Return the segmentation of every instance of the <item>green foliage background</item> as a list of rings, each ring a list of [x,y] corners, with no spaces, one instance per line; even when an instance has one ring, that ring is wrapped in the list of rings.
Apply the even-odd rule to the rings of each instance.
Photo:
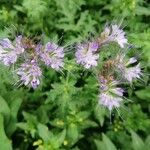
[[[33,149],[42,150],[114,150],[120,149],[123,150],[150,150],[150,84],[148,76],[150,72],[150,5],[147,0],[57,0],[0,0],[0,38],[7,37],[12,39],[18,34],[22,34],[31,37],[36,37],[45,41],[51,40],[58,41],[63,45],[69,45],[77,41],[86,39],[89,33],[97,34],[101,32],[106,22],[110,22],[116,20],[119,22],[123,17],[123,23],[130,43],[136,45],[136,49],[143,67],[144,76],[142,82],[136,82],[133,87],[129,87],[127,98],[133,100],[126,105],[127,110],[121,111],[122,120],[117,113],[112,114],[112,119],[111,123],[109,112],[99,107],[97,101],[98,89],[97,82],[91,71],[86,71],[76,65],[75,60],[70,58],[74,51],[71,47],[67,53],[72,53],[66,60],[66,64],[64,73],[57,73],[50,69],[46,68],[44,74],[41,86],[34,91],[30,89],[23,87],[18,88],[14,85],[15,79],[14,75],[5,67],[1,64],[0,69],[0,150],[35,150]]]

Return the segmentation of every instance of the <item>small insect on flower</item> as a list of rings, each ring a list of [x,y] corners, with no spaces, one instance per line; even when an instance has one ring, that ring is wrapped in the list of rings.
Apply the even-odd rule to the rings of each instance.
[[[18,55],[19,55],[24,52],[24,49],[21,43],[22,37],[23,36],[17,36],[13,44],[8,38],[7,38],[0,40],[0,61],[2,61],[4,65],[9,66],[12,64],[14,64],[17,60]]]
[[[86,68],[89,69],[89,68],[97,66],[97,61],[99,57],[99,54],[95,53],[97,52],[99,47],[98,44],[99,43],[93,42],[88,42],[90,43],[78,44],[77,46],[77,50],[75,54],[77,63],[82,65]]]
[[[110,112],[111,111],[115,108],[119,108],[123,100],[123,94],[124,90],[122,88],[118,87],[117,87],[119,83],[119,82],[113,80],[105,79],[102,75],[100,78],[100,89],[99,100],[99,104],[108,108]]]
[[[31,60],[33,61],[29,61],[24,63],[20,66],[21,67],[17,69],[17,75],[20,76],[20,79],[22,83],[26,86],[32,87],[33,89],[37,88],[40,83],[40,77],[42,76],[42,72],[40,68],[35,60]]]
[[[45,65],[49,66],[54,69],[57,70],[58,70],[64,66],[63,57],[64,59],[64,48],[57,45],[57,44],[50,42],[49,42],[45,45],[44,49],[43,47],[39,45],[37,49],[38,54],[39,54],[41,59],[45,64]]]
[[[110,26],[106,26],[104,30],[101,34],[101,36],[98,41],[99,41],[100,45],[106,44],[110,42],[117,42],[121,48],[124,48],[127,43],[128,43],[126,38],[125,36],[125,32],[119,27],[121,26],[116,25],[112,25]]]
[[[116,67],[118,67],[118,68],[121,72],[125,79],[131,83],[132,83],[134,79],[139,79],[141,77],[142,73],[141,69],[140,64],[135,65],[133,64],[137,62],[137,59],[134,57],[133,57],[128,60],[126,60],[124,55],[121,56],[120,56],[116,59],[118,59],[118,63],[117,63]]]

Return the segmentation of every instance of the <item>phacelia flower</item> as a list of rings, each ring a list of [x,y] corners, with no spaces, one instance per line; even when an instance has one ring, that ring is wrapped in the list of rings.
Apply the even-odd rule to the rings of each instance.
[[[25,86],[29,86],[35,89],[36,88],[37,88],[40,83],[40,77],[42,76],[42,72],[40,68],[35,60],[32,60],[32,61],[24,63],[20,66],[21,67],[17,69],[17,75],[20,76],[20,80]]]
[[[127,79],[130,83],[135,79],[140,78],[141,74],[142,75],[141,71],[140,64],[137,64],[137,65],[133,67],[125,68],[125,74],[124,75],[125,79]]]
[[[133,67],[133,64],[137,62],[137,59],[134,57],[130,58],[127,62],[125,59],[125,56],[123,55],[121,56],[120,56],[119,60],[116,66],[118,67],[122,74],[125,79],[131,83],[134,79],[136,79],[140,78],[140,77],[142,74],[140,66],[140,64],[134,65]]]
[[[117,108],[120,107],[120,104],[123,99],[122,98],[113,96],[109,94],[103,93],[102,92],[99,96],[100,101],[99,102],[100,104],[106,107],[111,111],[113,108]]]
[[[16,38],[14,43],[13,43],[7,38],[0,40],[0,62],[1,60],[4,64],[5,65],[10,66],[8,65],[14,64],[17,60],[18,55],[24,52],[24,48],[23,48],[21,43],[22,37],[23,36],[19,36],[17,37]]]
[[[97,66],[97,61],[99,57],[98,53],[97,55],[96,53],[98,49],[99,48],[98,43],[94,42],[92,42],[85,44],[81,44],[77,45],[77,50],[75,54],[77,63],[78,63],[82,65],[86,68],[88,69],[92,67]]]
[[[15,53],[12,51],[9,52],[4,50],[4,48],[3,50],[1,46],[0,49],[0,62],[1,60],[3,64],[7,66],[8,66],[15,63],[17,61],[17,57],[16,53]]]
[[[41,59],[45,64],[46,65],[51,67],[56,70],[58,70],[62,67],[64,66],[63,57],[64,59],[64,48],[57,45],[57,44],[50,42],[49,42],[45,45],[44,50],[42,47],[41,50],[39,53]],[[40,48],[41,47],[37,48],[39,50]]]
[[[103,78],[101,78],[100,81],[100,88],[99,103],[100,105],[104,106],[110,110],[110,111],[115,108],[119,108],[123,100],[123,94],[124,90],[122,88],[118,87],[117,88],[118,82],[116,81],[109,81]]]
[[[127,40],[125,36],[125,32],[121,29],[120,28],[118,25],[112,25],[110,26],[106,26],[104,30],[101,35],[101,36],[100,40],[99,38],[100,44],[106,44],[110,42],[116,42],[121,46],[119,47],[124,48],[127,43]]]

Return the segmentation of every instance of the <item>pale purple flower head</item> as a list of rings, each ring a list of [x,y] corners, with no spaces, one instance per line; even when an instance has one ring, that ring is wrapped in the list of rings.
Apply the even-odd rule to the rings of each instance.
[[[41,58],[41,59],[45,64],[46,65],[51,67],[56,70],[58,70],[64,66],[64,61],[63,63],[64,55],[64,48],[57,45],[57,44],[50,42],[48,42],[45,46],[43,50],[41,47],[41,52],[39,54]]]
[[[24,52],[24,48],[23,48],[21,43],[22,37],[23,36],[17,36],[13,44],[8,38],[7,38],[0,40],[0,62],[1,60],[4,64],[5,65],[10,66],[8,65],[14,64],[17,60],[18,55]]]
[[[122,56],[121,55],[118,63],[117,65],[116,65],[121,72],[124,78],[131,83],[134,79],[136,79],[141,78],[139,77],[143,74],[142,73],[141,69],[140,64],[134,65],[133,67],[133,64],[137,62],[137,59],[134,57],[130,58],[127,62],[125,59],[125,55]]]
[[[140,64],[137,64],[137,65],[133,67],[125,68],[124,76],[126,80],[127,80],[131,83],[134,79],[139,79],[142,74],[140,66]]]
[[[24,63],[20,66],[21,67],[17,69],[17,75],[21,76],[20,77],[21,82],[26,86],[32,87],[33,89],[37,88],[40,83],[40,77],[42,76],[42,72],[40,68],[35,60],[32,60],[32,61]]]
[[[124,90],[122,88],[118,87],[117,86],[118,82],[116,81],[107,81],[106,78],[104,82],[101,81],[103,80],[100,80],[100,91],[99,100],[99,104],[106,107],[111,111],[114,108],[119,108],[123,100],[123,94]]]
[[[99,100],[100,98],[99,103],[99,104],[108,108],[110,111],[114,108],[119,108],[120,107],[120,103],[121,103],[123,99],[120,97],[113,96],[109,94],[105,93],[101,93],[99,96]]]
[[[106,26],[103,33],[102,34],[105,38],[103,42],[104,43],[113,42],[113,41],[118,43],[122,49],[123,48],[124,48],[127,43],[128,43],[126,37],[125,36],[125,32],[121,29],[120,28],[118,25],[112,25],[110,26]]]
[[[16,53],[15,53],[12,51],[8,52],[3,50],[3,48],[2,50],[0,46],[0,60],[4,65],[8,66],[15,63],[17,61],[17,57]]]
[[[97,61],[99,57],[98,53],[97,55],[96,53],[98,49],[99,48],[98,43],[94,42],[88,42],[90,43],[82,44],[78,44],[77,46],[77,50],[75,54],[77,63],[81,64],[82,65],[86,68],[88,69],[92,67],[97,66]]]

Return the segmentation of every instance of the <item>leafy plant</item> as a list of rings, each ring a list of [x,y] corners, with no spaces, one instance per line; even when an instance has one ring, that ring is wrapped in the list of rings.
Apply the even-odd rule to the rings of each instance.
[[[21,35],[33,40],[33,44],[42,43],[47,43],[50,39],[54,42],[64,46],[66,49],[65,54],[67,55],[64,61],[64,70],[61,72],[56,72],[42,65],[40,66],[44,74],[40,80],[42,84],[35,90],[21,86],[17,88],[16,81],[18,84],[19,79],[15,74],[15,67],[18,67],[22,60],[19,56],[19,64],[11,68],[0,65],[1,70],[0,73],[0,150],[29,150],[33,149],[42,150],[104,150],[114,150],[118,149],[127,150],[149,150],[150,144],[150,121],[149,117],[150,113],[150,82],[149,78],[150,66],[150,27],[149,29],[150,6],[147,0],[114,0],[110,1],[88,0],[22,0],[20,1],[0,0],[0,40],[7,37],[12,41],[16,36]],[[122,25],[127,32],[129,39],[129,43],[133,43],[129,47],[129,57],[135,54],[137,59],[139,58],[143,74],[141,80],[135,82],[129,86],[124,83],[124,96],[133,102],[125,103],[119,114],[113,112],[110,116],[109,111],[104,108],[99,106],[98,101],[99,84],[97,81],[96,70],[87,70],[77,64],[74,55],[76,49],[75,44],[80,41],[82,42],[92,40],[96,37],[100,37],[100,33],[105,25],[110,23],[113,19],[115,23],[123,22]],[[111,42],[111,45],[106,45],[101,48],[100,59],[98,63],[100,71],[109,56],[110,60],[121,51],[117,44]]]

